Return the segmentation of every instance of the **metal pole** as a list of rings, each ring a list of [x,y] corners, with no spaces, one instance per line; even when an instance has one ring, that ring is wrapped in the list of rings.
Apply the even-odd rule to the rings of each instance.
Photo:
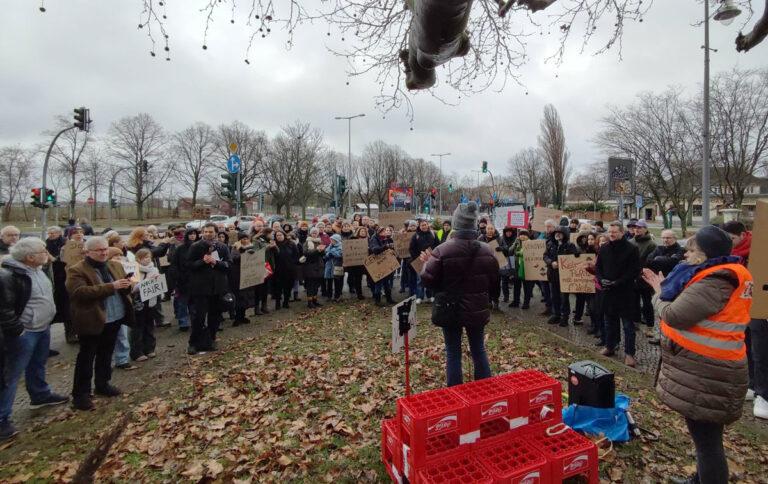
[[[41,210],[41,239],[45,240],[46,238],[47,223],[46,204],[46,183],[49,160],[53,148],[60,135],[75,128],[75,125],[61,130],[57,133],[48,149],[44,162],[42,176],[41,195],[43,208]]]
[[[709,0],[704,0],[704,27],[705,43],[704,48],[705,52],[704,61],[704,90],[703,95],[704,101],[704,117],[703,140],[704,147],[703,154],[702,179],[702,225],[706,227],[710,222],[710,117],[709,94],[710,96],[710,82],[709,78],[710,70],[709,24]]]
[[[237,192],[237,201],[236,216],[241,216],[242,196],[241,174],[242,170],[240,168],[237,173],[236,181],[237,187],[236,186]]]

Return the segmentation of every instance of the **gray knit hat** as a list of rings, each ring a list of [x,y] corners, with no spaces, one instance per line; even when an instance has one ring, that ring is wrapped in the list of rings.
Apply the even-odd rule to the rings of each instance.
[[[708,259],[730,255],[732,250],[732,239],[727,233],[718,227],[710,225],[702,228],[696,233],[695,238],[696,244],[706,256]]]
[[[452,226],[454,230],[476,230],[477,226],[478,207],[475,201],[471,201],[467,203],[460,203],[454,212],[452,218],[453,222]]]

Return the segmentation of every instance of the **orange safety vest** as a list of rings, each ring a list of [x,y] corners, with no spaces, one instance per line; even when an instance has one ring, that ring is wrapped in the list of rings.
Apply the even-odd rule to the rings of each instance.
[[[752,295],[753,279],[749,271],[741,264],[730,263],[707,268],[699,272],[686,284],[686,288],[715,272],[723,270],[731,270],[738,278],[738,286],[723,309],[719,312],[700,322],[687,330],[675,329],[663,320],[660,323],[661,332],[667,337],[682,347],[706,357],[722,360],[740,360],[746,357],[745,331],[750,321],[750,310],[752,302]]]

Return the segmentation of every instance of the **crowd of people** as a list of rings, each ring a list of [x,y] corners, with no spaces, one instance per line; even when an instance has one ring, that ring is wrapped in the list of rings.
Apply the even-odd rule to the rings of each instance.
[[[682,247],[671,229],[662,231],[658,240],[650,234],[646,221],[632,219],[625,228],[620,222],[580,223],[578,219],[545,220],[542,232],[511,227],[496,228],[489,218],[478,217],[476,205],[460,204],[452,219],[432,224],[425,219],[408,220],[403,226],[379,225],[375,219],[358,213],[350,220],[327,218],[293,224],[255,219],[249,226],[207,223],[200,229],[169,226],[165,232],[153,226],[134,228],[127,238],[110,229],[96,236],[89,224],[72,221],[64,228],[49,227],[45,241],[32,237],[21,238],[18,228],[6,225],[0,233],[0,322],[3,332],[3,388],[0,394],[0,440],[17,433],[10,419],[16,388],[23,372],[33,406],[66,403],[70,397],[55,394],[45,382],[45,363],[50,353],[50,323],[63,322],[67,342],[79,344],[71,398],[75,409],[93,409],[91,390],[108,398],[121,393],[111,382],[112,369],[131,370],[156,356],[155,328],[172,325],[159,296],[143,300],[138,295],[139,281],[165,277],[178,330],[189,332],[188,355],[217,351],[216,336],[226,318],[238,326],[302,300],[312,309],[344,301],[346,284],[349,296],[358,301],[370,296],[380,306],[394,303],[395,280],[399,278],[399,293],[414,296],[417,303],[433,303],[433,315],[453,306],[464,322],[442,325],[446,342],[447,385],[461,383],[461,329],[466,327],[477,379],[491,375],[483,340],[483,327],[500,304],[529,311],[537,288],[548,324],[583,327],[606,357],[614,355],[623,341],[624,363],[636,366],[636,333],[643,325],[650,344],[662,344],[662,354],[669,350],[671,327],[686,331],[702,311],[679,316],[672,302],[691,280],[679,277],[681,270],[724,262],[747,265],[752,235],[741,222],[731,222],[713,232],[707,226]],[[400,269],[375,281],[362,265],[344,265],[344,240],[365,239],[371,255],[395,249],[395,235],[412,232],[407,256],[400,259]],[[755,398],[754,415],[768,419],[765,320],[755,320],[745,332],[749,377],[748,398]],[[594,261],[586,267],[594,276],[595,293],[568,294],[560,285],[558,255],[594,254]],[[545,240],[546,281],[527,280],[524,259],[525,240]],[[241,289],[241,266],[245,254],[264,250],[265,278],[262,283]],[[82,244],[82,261],[68,264],[60,257],[68,240]],[[658,286],[663,279],[675,281],[677,292],[668,298]],[[508,261],[501,265],[487,243]],[[419,273],[411,263],[418,258],[425,266]],[[462,296],[454,302],[445,294],[453,292]],[[702,302],[698,308],[722,309]]]

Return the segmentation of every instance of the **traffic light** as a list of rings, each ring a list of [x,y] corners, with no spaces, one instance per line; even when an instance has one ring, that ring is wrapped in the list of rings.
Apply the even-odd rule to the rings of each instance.
[[[147,160],[141,160],[142,165],[142,169],[144,173],[148,173],[149,171],[149,164]]]
[[[223,198],[233,201],[236,199],[236,193],[237,175],[235,174],[225,173],[227,174],[220,175],[225,182],[221,184],[222,190],[221,194]]]
[[[53,189],[46,189],[46,194],[45,201],[46,205],[50,204],[51,205],[56,206],[57,204],[55,193]]]
[[[114,209],[117,208],[118,208],[118,202],[116,199],[112,198],[111,200],[110,198],[110,207]]]
[[[32,200],[31,205],[34,207],[38,208],[42,208],[41,197],[40,199],[41,193],[41,189],[39,188],[32,188],[31,190],[32,194],[31,196]]]
[[[483,173],[487,173],[488,171],[488,163],[487,161],[483,161],[482,164],[482,171]]]
[[[437,189],[434,187],[433,186],[430,190],[430,195],[432,199],[436,199],[437,195]]]
[[[347,188],[347,180],[345,176],[339,175],[337,181],[338,193],[340,196],[344,194],[346,192]]]
[[[81,131],[89,131],[91,122],[89,109],[85,108],[86,107],[74,108],[74,126],[76,127]]]
[[[449,184],[448,187],[448,192],[451,193],[453,192],[453,188],[452,184]]]

